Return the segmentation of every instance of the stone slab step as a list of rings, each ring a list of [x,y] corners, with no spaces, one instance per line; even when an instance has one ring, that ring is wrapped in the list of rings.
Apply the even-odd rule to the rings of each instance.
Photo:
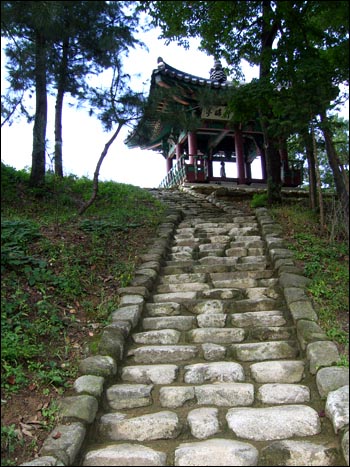
[[[208,343],[227,344],[235,342],[242,342],[244,339],[247,332],[240,328],[202,328],[200,329],[195,329],[188,332],[188,337],[189,341],[196,343]]]
[[[129,418],[125,415],[120,413],[111,413],[103,415],[100,420],[99,431],[101,436],[105,439],[117,441],[119,440],[142,441],[140,442],[164,439],[172,439],[177,437],[181,431],[181,427],[179,419],[176,413],[169,411],[163,411],[156,413],[143,415],[138,417]]]
[[[256,466],[258,461],[258,450],[250,444],[239,441],[234,441],[226,439],[218,439],[220,438],[198,442],[190,443],[183,443],[178,446],[175,451],[175,466]]]
[[[311,436],[318,434],[321,430],[321,425],[319,417],[316,411],[308,406],[298,405],[286,405],[288,406],[261,408],[233,408],[228,410],[226,417],[229,427],[233,431],[235,435],[241,438],[259,441],[286,439],[290,438],[294,436],[298,437]]]
[[[269,384],[265,384],[259,387],[257,393],[257,400],[261,401],[262,403],[271,405],[276,404],[299,404],[306,403],[310,401],[310,390],[307,386],[303,385],[291,384],[285,384],[271,383]]]
[[[147,303],[146,306],[146,311],[149,316],[160,316],[158,317],[165,316],[173,316],[180,315],[182,310],[181,304],[173,302],[167,302],[165,303]]]
[[[179,315],[181,316],[163,317],[158,317],[144,318],[142,322],[143,328],[145,330],[174,329],[180,331],[187,331],[195,327],[196,323],[196,318],[193,316],[185,316]]]
[[[286,324],[286,320],[282,311],[274,310],[268,311],[263,311],[240,313],[236,313],[232,315],[230,319],[232,326],[243,327],[250,327],[257,326],[255,327],[268,326],[282,326]]]
[[[184,382],[190,384],[201,384],[205,382],[242,382],[245,378],[243,366],[234,362],[224,362],[201,363],[184,366]]]
[[[137,333],[132,334],[132,338],[135,343],[152,345],[153,344],[163,344],[167,345],[176,344],[179,342],[181,334],[179,331],[172,329],[163,329],[161,330],[149,331]]]
[[[145,365],[125,366],[122,368],[121,377],[122,381],[127,382],[141,383],[148,384],[171,384],[176,380],[179,368],[177,365],[162,364],[164,365]]]
[[[133,351],[135,363],[143,363],[147,364],[154,363],[169,363],[183,361],[187,361],[193,359],[197,356],[198,352],[198,348],[196,346],[188,345],[175,345],[171,346],[166,345],[162,346],[146,346],[138,348]]]
[[[199,291],[207,290],[210,288],[208,284],[204,283],[188,282],[190,283],[176,283],[162,284],[158,286],[157,285],[156,292],[158,294],[166,294],[182,292],[195,292]]]
[[[85,455],[82,466],[153,466],[162,466],[166,465],[166,453],[160,452],[139,444],[126,443],[111,445],[103,448],[90,451]]]
[[[153,388],[153,385],[137,384],[117,384],[109,387],[106,392],[106,395],[109,406],[112,410],[118,410],[126,408],[131,408],[148,406],[152,403],[151,392]]]
[[[231,349],[236,360],[245,361],[280,359],[296,358],[299,354],[299,350],[295,341],[279,341],[275,342],[252,343],[240,344],[232,344]]]
[[[279,361],[270,361],[255,363],[250,366],[251,377],[258,383],[297,383],[301,381],[304,375],[305,365],[303,361],[294,360],[281,360]]]
[[[275,466],[288,465],[310,466],[314,465],[325,466],[333,466],[337,465],[337,452],[336,448],[331,446],[314,443],[307,441],[282,440],[284,441],[275,441],[268,446],[262,449],[260,459],[261,465]]]

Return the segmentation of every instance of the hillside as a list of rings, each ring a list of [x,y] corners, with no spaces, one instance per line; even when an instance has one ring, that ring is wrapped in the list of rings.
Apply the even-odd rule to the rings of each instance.
[[[77,214],[82,201],[90,198],[92,186],[91,180],[69,177],[59,180],[52,175],[48,177],[46,188],[38,190],[28,188],[28,173],[2,166],[1,200],[2,220],[2,304],[2,371],[2,465],[16,465],[33,457],[55,423],[57,397],[69,393],[72,381],[77,377],[77,362],[93,348],[100,331],[107,322],[111,311],[118,307],[118,287],[127,286],[133,273],[165,213],[165,207],[147,191],[133,186],[107,182],[101,183],[98,200],[82,217]],[[348,365],[348,249],[339,229],[334,226],[334,240],[330,243],[330,231],[321,232],[316,218],[299,199],[295,203],[291,197],[283,206],[274,207],[271,212],[281,225],[286,238],[306,276],[312,278],[309,293],[318,309],[320,318],[329,337],[337,343],[342,354],[344,365]],[[252,197],[231,198],[232,202],[239,203],[246,210],[251,210]]]

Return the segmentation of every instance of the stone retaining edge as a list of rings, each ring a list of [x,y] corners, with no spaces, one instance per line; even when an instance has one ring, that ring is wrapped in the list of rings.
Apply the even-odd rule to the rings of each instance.
[[[181,210],[167,215],[158,228],[156,236],[145,254],[141,255],[142,263],[136,270],[130,287],[118,289],[121,296],[121,302],[118,309],[111,314],[112,322],[104,328],[99,345],[99,354],[88,357],[80,362],[79,368],[81,375],[75,381],[73,386],[78,395],[62,398],[58,403],[60,408],[58,418],[58,423],[45,440],[38,457],[33,460],[20,464],[20,466],[65,466],[74,465],[80,454],[89,433],[89,428],[95,420],[100,404],[104,386],[107,380],[116,374],[118,361],[122,360],[125,340],[140,320],[146,299],[151,292],[160,270],[161,265],[166,255],[169,242],[173,237],[176,229],[183,217]]]

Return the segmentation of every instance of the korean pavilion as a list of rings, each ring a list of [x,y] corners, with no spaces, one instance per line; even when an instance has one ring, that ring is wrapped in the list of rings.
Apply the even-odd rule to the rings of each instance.
[[[257,120],[244,124],[233,124],[227,114],[224,97],[230,88],[237,85],[227,80],[225,73],[219,60],[215,60],[209,79],[192,75],[179,70],[167,64],[159,56],[157,68],[152,71],[150,90],[145,110],[142,117],[125,142],[129,148],[139,148],[161,152],[166,161],[166,174],[160,186],[169,187],[187,182],[196,183],[218,183],[224,180],[220,175],[220,162],[224,162],[226,176],[224,181],[243,185],[254,183],[266,184],[266,170],[262,129]],[[280,148],[281,165],[281,178],[283,186],[299,186],[302,182],[302,164],[290,161],[284,146]],[[258,178],[252,178],[252,172],[260,173]],[[257,169],[252,170],[253,162]],[[205,95],[206,99],[201,98]]]

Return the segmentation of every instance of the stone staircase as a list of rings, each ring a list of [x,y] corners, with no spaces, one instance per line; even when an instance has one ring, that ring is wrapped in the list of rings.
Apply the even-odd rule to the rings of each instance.
[[[106,327],[100,343],[99,354],[82,361],[80,368],[82,376],[75,381],[76,396],[64,399],[61,408],[62,422],[44,443],[41,462],[22,465],[137,466],[216,466],[349,465],[348,446],[348,369],[335,366],[340,357],[335,344],[329,341],[317,324],[317,316],[304,291],[307,280],[296,267],[291,254],[279,236],[280,230],[263,208],[250,213],[237,209],[234,204],[198,194],[186,188],[182,190],[154,190],[154,194],[167,204],[171,213],[160,230],[160,236],[146,255],[130,287],[120,290],[121,307],[112,314],[112,324]]]

